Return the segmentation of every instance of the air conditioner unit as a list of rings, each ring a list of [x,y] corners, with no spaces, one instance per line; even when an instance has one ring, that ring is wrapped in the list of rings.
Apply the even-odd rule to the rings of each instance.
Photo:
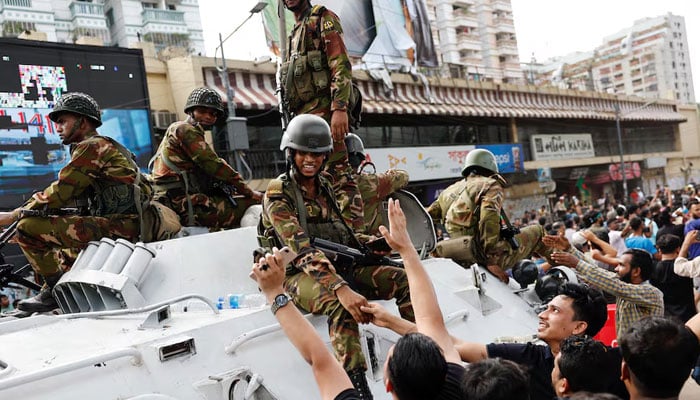
[[[167,111],[155,111],[152,113],[153,119],[153,125],[157,128],[167,129],[172,123],[177,121],[177,114]]]

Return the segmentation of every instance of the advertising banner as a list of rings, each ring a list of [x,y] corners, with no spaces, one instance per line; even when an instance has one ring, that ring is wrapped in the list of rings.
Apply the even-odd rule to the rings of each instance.
[[[376,148],[366,149],[367,160],[374,163],[378,172],[383,172],[391,168],[402,169],[408,171],[411,182],[420,181],[461,177],[461,172],[467,153],[476,147],[472,145],[463,145],[461,146],[406,147],[388,148]]]
[[[498,165],[499,173],[507,173],[524,172],[524,163],[521,155],[522,153],[522,144],[496,144],[494,145],[477,145],[476,148],[481,148],[489,150],[495,155]]]
[[[544,160],[555,160],[585,158],[590,158],[595,156],[594,148],[591,134],[563,134],[561,135],[532,135],[531,139],[531,143],[533,159],[537,161]]]

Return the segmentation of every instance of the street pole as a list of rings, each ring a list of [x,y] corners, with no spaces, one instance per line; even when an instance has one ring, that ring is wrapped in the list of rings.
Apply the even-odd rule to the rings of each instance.
[[[620,121],[621,117],[619,104],[615,103],[614,107],[615,111],[616,124],[618,144],[619,148],[620,158],[620,168],[622,176],[623,186],[623,203],[627,204],[628,200],[628,190],[626,174],[624,160],[624,153],[622,139],[622,135]]]

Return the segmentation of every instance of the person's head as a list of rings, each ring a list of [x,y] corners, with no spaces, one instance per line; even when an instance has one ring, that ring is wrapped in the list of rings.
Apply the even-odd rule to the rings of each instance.
[[[615,231],[620,230],[620,221],[615,217],[611,218],[609,218],[606,222],[607,228],[608,226],[609,231]]]
[[[700,217],[700,203],[697,199],[693,198],[688,203],[688,208],[689,212],[693,219],[699,219]]]
[[[604,242],[609,244],[610,242],[608,231],[603,229],[599,229],[601,230],[597,230],[593,231],[593,234],[599,239]],[[590,243],[592,249],[602,251],[602,249],[596,242],[592,241]]]
[[[639,212],[640,214],[640,209],[638,205],[636,204],[633,204],[629,205],[626,211],[628,218],[630,218],[634,216],[638,216]]]
[[[697,337],[684,325],[679,321],[658,317],[647,317],[635,322],[619,339],[620,346],[623,358],[622,365],[622,379],[630,392],[651,398],[665,398],[678,396],[691,371],[697,360],[700,349]]]
[[[359,136],[353,133],[348,133],[345,138],[345,143],[347,151],[349,162],[353,170],[357,171],[360,166],[366,159],[363,142]]]
[[[225,112],[221,96],[215,90],[205,87],[201,87],[193,90],[188,97],[184,108],[184,112],[189,115],[192,120],[206,128],[213,126],[221,118],[225,115]]]
[[[8,296],[4,294],[0,294],[0,306],[5,308],[10,306],[10,301]]]
[[[567,400],[623,400],[618,396],[610,393],[598,392],[599,393],[584,391],[578,391],[569,396]]]
[[[298,178],[314,178],[320,173],[327,158],[333,147],[330,128],[327,122],[322,118],[318,116],[310,114],[303,114],[295,117],[290,121],[280,143],[280,150],[284,151],[287,162],[287,172],[291,168],[293,168]]]
[[[303,14],[306,9],[311,7],[311,0],[283,0],[285,7],[296,15]]]
[[[465,399],[474,400],[530,400],[529,377],[527,371],[518,364],[512,361],[498,358],[488,358],[474,363],[470,363],[466,368],[463,377],[461,386],[463,395]]]
[[[615,268],[615,270],[621,280],[627,283],[633,283],[638,284],[648,280],[653,272],[653,261],[652,257],[647,251],[639,249],[627,249],[620,258],[620,263]]]
[[[564,221],[565,229],[573,229],[574,227],[574,220],[570,218],[569,218]]]
[[[559,287],[558,295],[549,302],[546,309],[539,314],[538,337],[551,346],[558,346],[563,339],[572,335],[581,335],[586,334],[592,336],[596,335],[604,325],[607,320],[607,304],[602,292],[585,284],[566,282]]]
[[[682,243],[681,239],[677,236],[672,234],[665,234],[657,238],[656,244],[661,253],[666,255],[670,255],[676,253],[680,248]]]
[[[552,223],[552,230],[556,232],[556,234],[560,236],[564,236],[566,227],[564,222],[559,221]]]
[[[606,390],[611,380],[619,370],[619,365],[615,365],[614,360],[610,355],[606,346],[587,335],[571,336],[563,340],[560,345],[560,349],[554,360],[554,368],[551,375],[553,387],[558,397],[563,397],[582,390],[594,392],[601,392]]]
[[[102,125],[100,109],[96,101],[90,96],[84,93],[76,92],[63,94],[56,102],[53,109],[49,114],[49,118],[56,124],[56,130],[61,138],[64,145],[80,142],[84,139],[88,133],[95,131],[96,128]]]
[[[590,210],[584,214],[583,219],[582,218],[583,223],[582,227],[584,228],[588,228],[594,225],[598,225],[603,222],[602,221],[602,214],[600,211],[596,210]]]
[[[639,234],[642,232],[643,228],[643,223],[642,219],[636,216],[633,216],[629,221],[630,228],[636,233]]]
[[[447,373],[447,363],[441,350],[437,343],[429,337],[420,333],[410,333],[401,337],[390,350],[385,364],[384,383],[387,391],[394,393],[399,400],[417,400],[433,398],[440,392]]]
[[[476,149],[468,152],[467,156],[465,158],[465,162],[462,171],[462,176],[466,177],[473,173],[484,176],[490,176],[499,172],[496,158],[493,153],[485,149]]]

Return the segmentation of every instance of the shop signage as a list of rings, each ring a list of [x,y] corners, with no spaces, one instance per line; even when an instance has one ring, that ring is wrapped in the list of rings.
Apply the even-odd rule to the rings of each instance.
[[[532,135],[531,140],[533,159],[538,161],[543,160],[578,159],[581,158],[591,158],[595,156],[594,148],[591,134],[563,134],[559,135]]]
[[[472,145],[464,145],[460,146],[403,147],[365,149],[368,160],[375,164],[377,172],[383,172],[391,168],[407,170],[412,182],[420,181],[461,177],[461,173],[467,153],[476,147]]]
[[[648,169],[657,168],[661,168],[666,167],[667,163],[667,159],[664,157],[650,157],[646,159],[645,160],[645,167]]]
[[[524,172],[524,166],[522,154],[522,144],[495,144],[493,145],[478,145],[475,147],[490,150],[495,155],[500,173],[507,173]]]

